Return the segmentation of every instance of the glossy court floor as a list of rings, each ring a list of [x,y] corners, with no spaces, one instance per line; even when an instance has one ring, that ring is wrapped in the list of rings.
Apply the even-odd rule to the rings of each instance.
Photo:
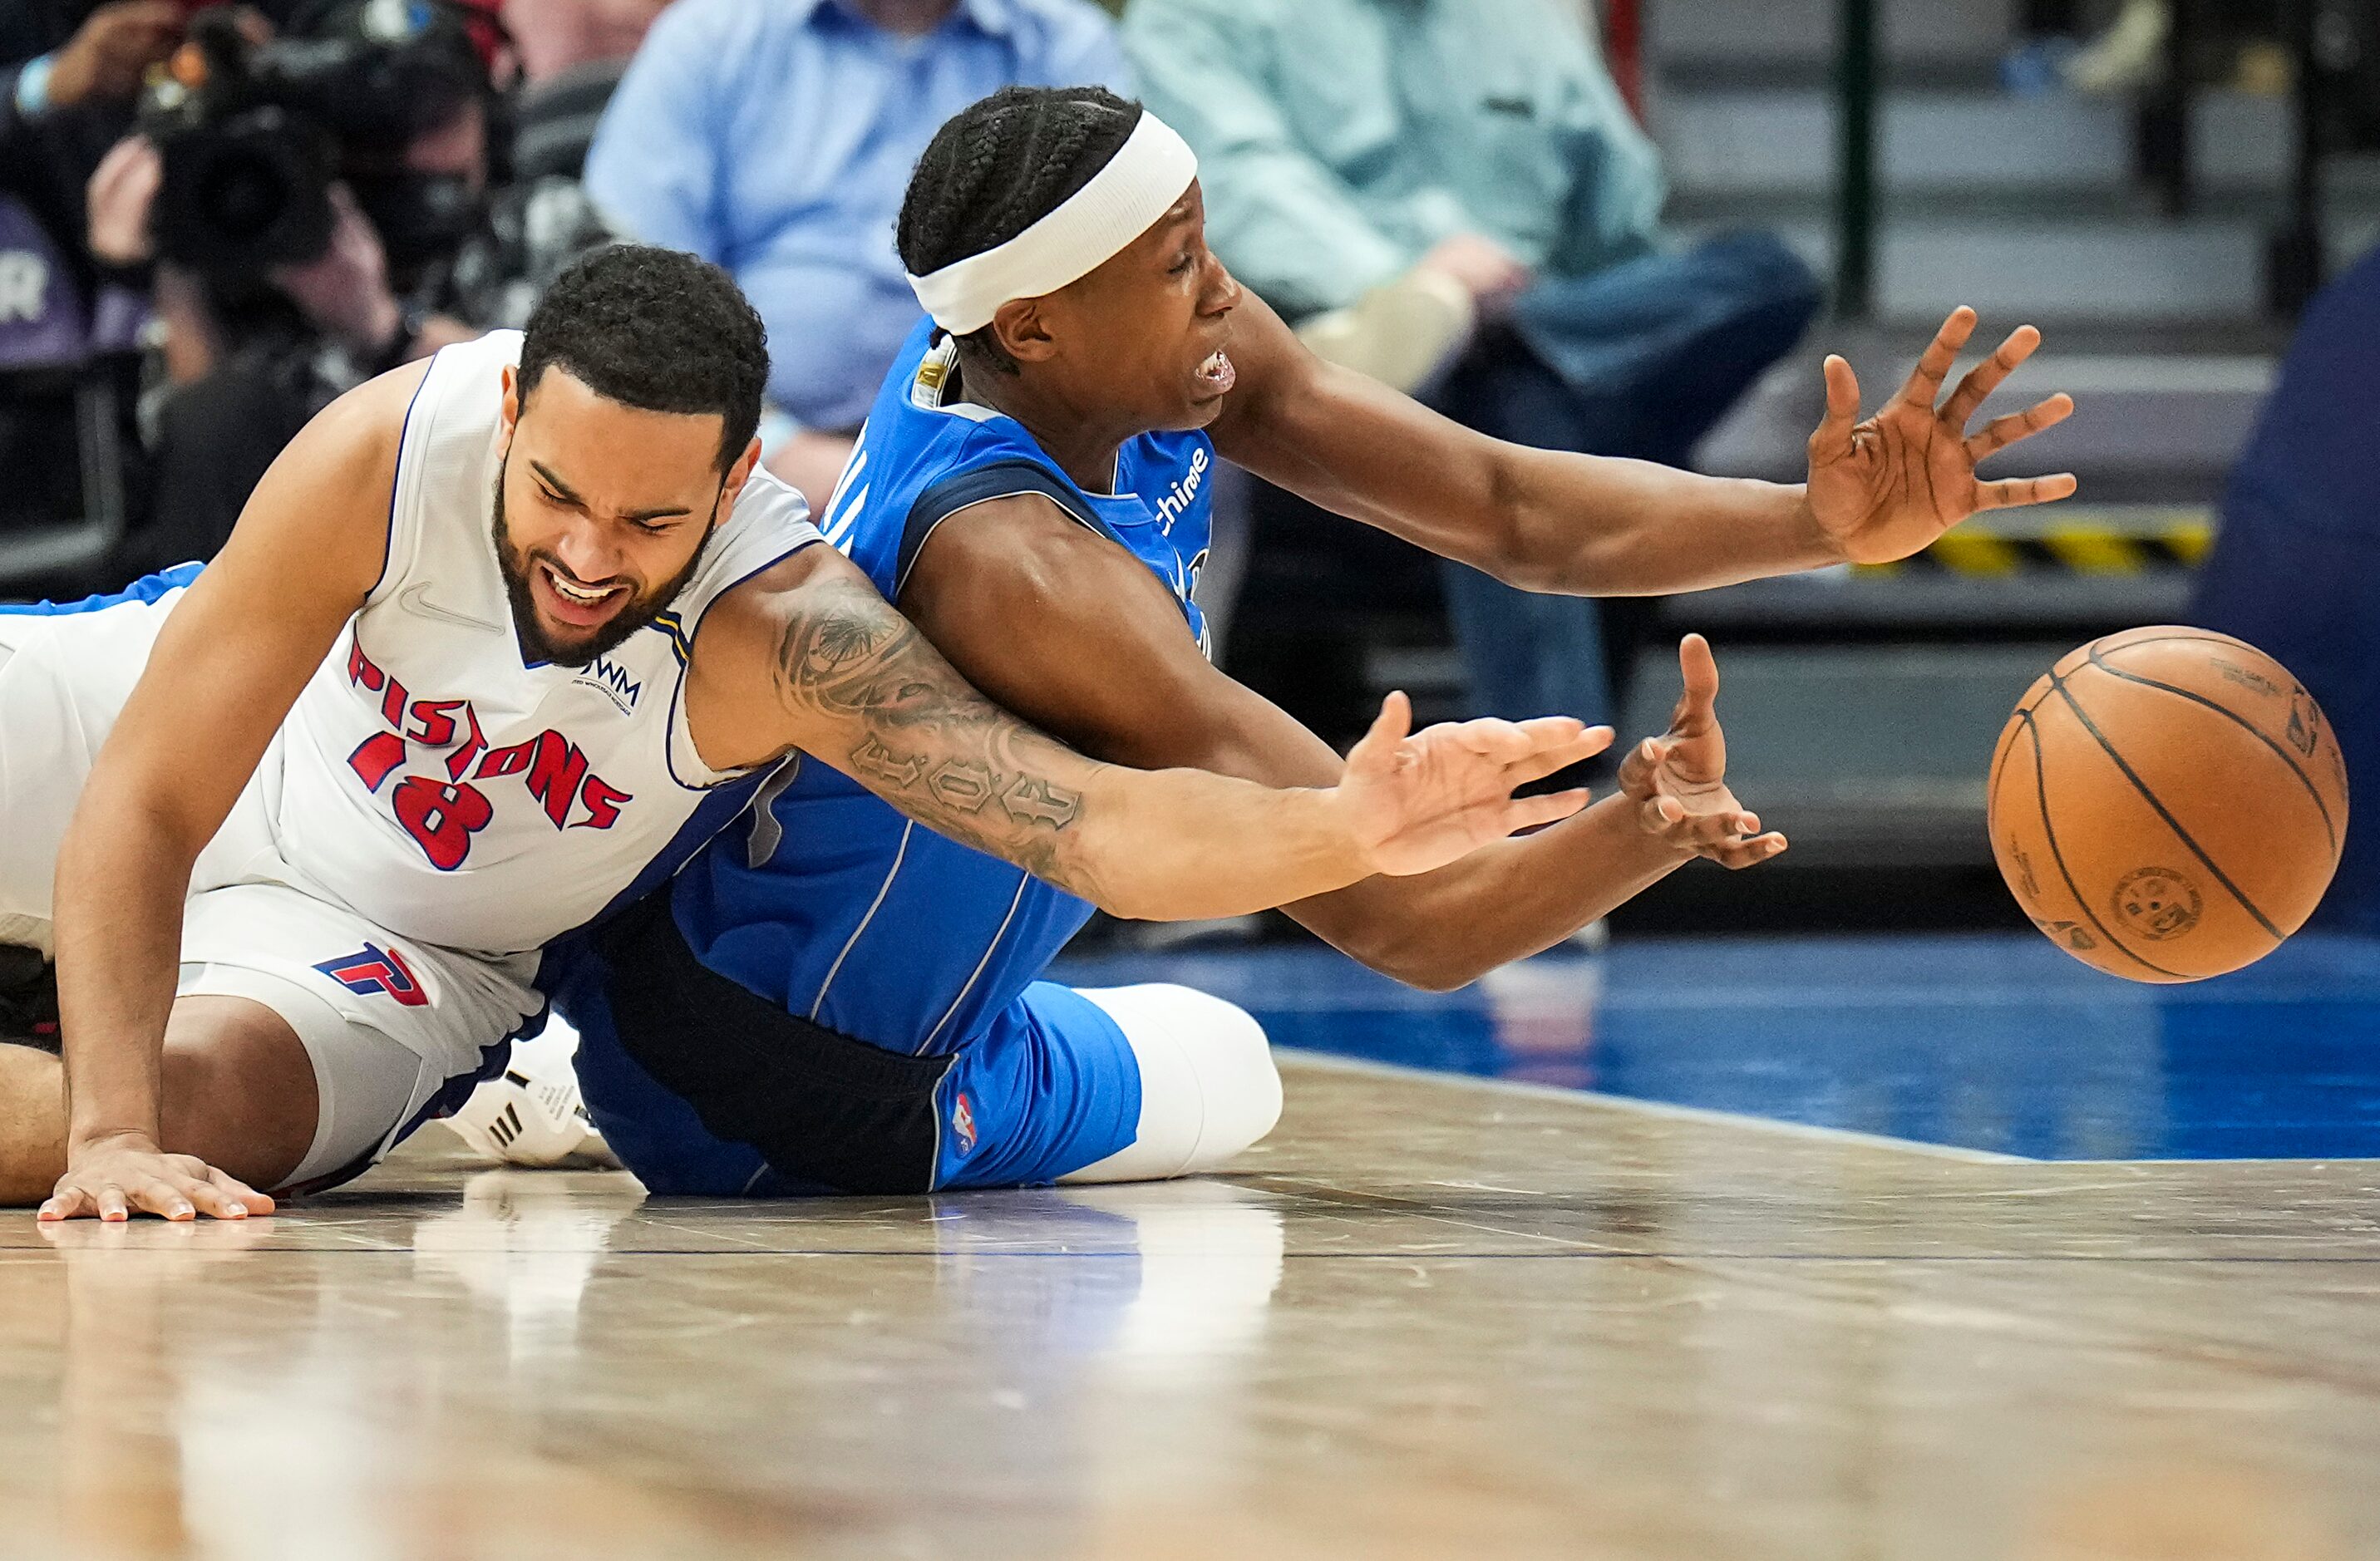
[[[1269,951],[1079,967],[1085,980],[1191,975],[1249,1001],[1284,1040],[1501,1079],[1291,1053],[1282,1129],[1230,1178],[1150,1187],[768,1205],[652,1202],[617,1174],[472,1171],[432,1133],[356,1187],[250,1226],[0,1228],[0,1556],[1888,1557],[2338,1561],[2380,1555],[2380,1179],[2374,1023],[2380,950],[2305,940],[2248,979],[2160,995],[2101,981],[2021,939],[1901,939],[1867,943],[1623,943],[1605,958],[1537,961],[1452,999],[1402,995],[1321,954]]]

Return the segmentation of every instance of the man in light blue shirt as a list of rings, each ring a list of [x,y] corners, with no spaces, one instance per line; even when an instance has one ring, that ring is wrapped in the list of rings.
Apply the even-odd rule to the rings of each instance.
[[[586,186],[614,224],[642,241],[689,250],[729,270],[761,313],[769,331],[771,401],[795,425],[771,450],[769,466],[817,502],[826,498],[876,391],[919,312],[894,252],[893,225],[911,171],[937,127],[953,113],[1006,85],[1101,84],[1126,91],[1127,73],[1110,18],[1087,0],[679,0],[655,24],[608,107],[587,162]]]
[[[1682,465],[1698,439],[1804,329],[1819,302],[1814,277],[1772,236],[1742,234],[1672,254],[1658,243],[1664,184],[1656,150],[1628,113],[1577,0],[1131,0],[1123,31],[1146,101],[1199,152],[1209,243],[1237,278],[1293,320],[1320,356],[1395,381],[1383,363],[1402,359],[1403,383],[1456,420],[1512,442]],[[1590,599],[1521,592],[1450,562],[1442,583],[1478,714],[1556,710],[1601,722],[1612,706],[1596,606]],[[1451,328],[1419,329],[1442,312],[1374,304],[1451,288],[1458,311]]]

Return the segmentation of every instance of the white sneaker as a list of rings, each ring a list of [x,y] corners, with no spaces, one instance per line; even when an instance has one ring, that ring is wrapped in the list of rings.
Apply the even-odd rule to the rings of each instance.
[[[543,1031],[537,1037],[514,1043],[510,1062],[503,1074],[480,1085],[445,1124],[474,1152],[496,1164],[545,1168],[569,1162],[620,1167],[587,1114],[572,1063],[578,1039],[576,1030],[557,1016],[550,1016]]]

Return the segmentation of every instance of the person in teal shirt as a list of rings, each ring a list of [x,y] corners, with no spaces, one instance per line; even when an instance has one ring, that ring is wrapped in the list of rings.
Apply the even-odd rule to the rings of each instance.
[[[1684,465],[1701,436],[1803,332],[1820,302],[1815,278],[1779,241],[1765,234],[1733,234],[1679,253],[1661,247],[1658,218],[1667,193],[1657,151],[1629,113],[1592,37],[1583,0],[1131,0],[1123,38],[1145,102],[1187,138],[1201,158],[1209,243],[1236,276],[1304,329],[1318,351],[1341,321],[1373,326],[1393,361],[1427,331],[1428,313],[1394,306],[1421,295],[1453,297],[1458,308],[1436,373],[1385,374],[1459,421],[1515,442]],[[1442,567],[1450,614],[1481,713],[1557,709],[1601,722],[1612,704],[1596,606],[1586,599],[1528,595],[1451,563]],[[1343,362],[1372,367],[1360,341]]]

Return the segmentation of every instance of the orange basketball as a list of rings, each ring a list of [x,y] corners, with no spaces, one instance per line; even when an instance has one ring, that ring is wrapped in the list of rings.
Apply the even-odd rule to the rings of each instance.
[[[2078,959],[2118,976],[2159,983],[2198,980],[2240,969],[2268,953],[2311,916],[2336,871],[2348,818],[2347,778],[2339,746],[2317,704],[2284,667],[2242,641],[2194,628],[2158,625],[2111,635],[2068,654],[2025,695],[1999,738],[1988,780],[1987,823],[1998,865],[2023,911],[2044,933]]]

